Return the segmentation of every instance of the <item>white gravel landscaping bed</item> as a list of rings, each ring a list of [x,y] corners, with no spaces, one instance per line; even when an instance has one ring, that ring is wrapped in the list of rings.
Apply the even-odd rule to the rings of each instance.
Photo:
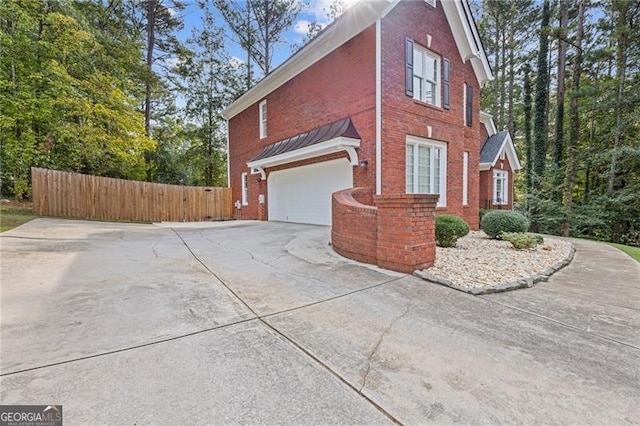
[[[422,278],[475,294],[509,290],[522,287],[532,286],[534,282],[545,281],[550,275],[570,262],[573,256],[573,246],[568,242],[560,239],[544,236],[544,242],[533,249],[516,251],[508,241],[490,239],[481,231],[473,231],[458,241],[455,248],[436,248],[436,260],[434,266],[426,270],[415,273]]]

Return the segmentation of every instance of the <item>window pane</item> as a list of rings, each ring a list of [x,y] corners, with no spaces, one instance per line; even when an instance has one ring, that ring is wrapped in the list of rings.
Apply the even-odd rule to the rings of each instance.
[[[437,81],[437,60],[431,56],[430,55],[426,55],[425,60],[425,78],[432,81]]]
[[[429,189],[429,184],[430,178],[429,174],[430,150],[428,147],[423,146],[419,146],[418,155],[418,193],[428,193]]]
[[[441,148],[433,148],[434,156],[434,176],[433,193],[438,194],[442,193],[441,192],[440,188],[441,184]]]
[[[423,65],[423,54],[420,50],[416,49],[414,49],[414,64],[413,62],[414,75],[421,76],[419,77],[424,77],[423,70],[424,70]]]
[[[414,145],[407,144],[406,149],[406,193],[414,193]]]

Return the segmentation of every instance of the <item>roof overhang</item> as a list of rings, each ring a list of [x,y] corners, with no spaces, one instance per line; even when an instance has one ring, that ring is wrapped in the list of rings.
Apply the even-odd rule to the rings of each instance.
[[[491,69],[468,4],[466,0],[446,1],[439,2],[442,6],[453,33],[455,41],[462,58],[463,62],[470,60],[478,81],[481,86],[494,79]]]
[[[232,104],[222,113],[225,118],[230,119],[255,103],[259,101],[285,83],[372,25],[385,13],[390,6],[388,1],[381,0],[377,1],[360,2],[350,9],[324,31],[269,74]]]
[[[523,169],[520,163],[512,140],[510,134],[507,134],[497,154],[491,163],[487,162],[483,163],[480,163],[479,167],[480,171],[485,171],[489,170],[494,167],[500,157],[502,152],[504,151],[510,164],[513,171],[517,171]]]
[[[492,115],[484,111],[480,111],[480,121],[485,127],[489,136],[493,136],[497,133],[497,129],[493,120],[493,119]]]
[[[349,154],[349,158],[351,165],[358,165],[358,157],[355,149],[359,148],[361,140],[347,137],[339,137],[322,142],[296,150],[287,152],[274,156],[247,162],[247,167],[258,170],[313,158],[321,156],[345,151]]]

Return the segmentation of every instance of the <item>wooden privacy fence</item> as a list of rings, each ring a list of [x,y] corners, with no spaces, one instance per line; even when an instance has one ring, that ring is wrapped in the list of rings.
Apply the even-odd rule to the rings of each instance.
[[[165,221],[205,221],[234,219],[231,188],[180,186],[109,178],[36,168],[32,168],[33,206],[35,215],[91,219],[156,222]]]

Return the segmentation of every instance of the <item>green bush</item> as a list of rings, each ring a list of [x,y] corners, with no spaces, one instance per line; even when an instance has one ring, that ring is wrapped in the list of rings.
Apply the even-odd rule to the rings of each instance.
[[[455,215],[437,215],[435,221],[435,226],[436,244],[441,247],[454,247],[458,239],[468,234],[470,229],[468,224],[461,218]]]
[[[513,233],[505,232],[501,234],[501,238],[506,241],[510,242],[514,248],[518,250],[535,248],[538,244],[539,236],[533,234],[527,233],[518,233],[520,232]]]
[[[480,209],[479,212],[479,218],[480,222],[481,222],[484,216],[492,210],[486,209]]]
[[[538,234],[529,234],[531,235],[536,239],[536,243],[538,244],[542,244],[544,243],[544,239],[542,235]]]
[[[527,219],[522,214],[507,210],[494,210],[484,215],[481,224],[483,230],[490,238],[499,238],[502,233],[508,232],[523,233],[528,231],[529,224]]]

